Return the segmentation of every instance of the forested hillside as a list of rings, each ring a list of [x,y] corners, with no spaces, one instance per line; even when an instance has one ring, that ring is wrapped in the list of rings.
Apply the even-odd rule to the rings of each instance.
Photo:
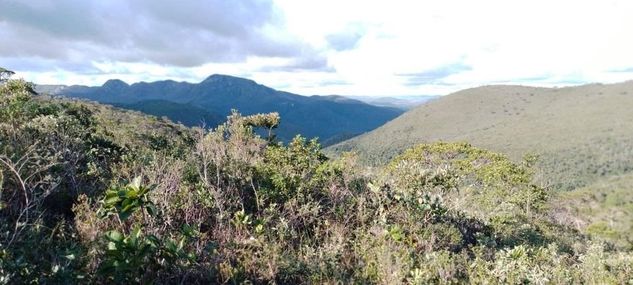
[[[542,182],[557,189],[569,190],[586,185],[610,175],[627,173],[633,169],[633,154],[630,148],[633,136],[633,81],[615,84],[597,84],[560,88],[540,88],[521,86],[487,86],[464,90],[439,98],[410,111],[369,133],[331,147],[328,152],[357,151],[363,160],[370,164],[380,164],[388,161],[403,150],[420,143],[440,141],[458,142],[465,141],[477,146],[503,153],[518,161],[525,154],[539,155]]]
[[[332,143],[372,130],[404,112],[397,108],[376,106],[338,96],[304,96],[275,90],[247,79],[232,76],[215,74],[197,84],[169,80],[153,82],[141,82],[130,85],[120,80],[110,80],[98,87],[70,86],[63,88],[56,86],[40,86],[36,88],[54,95],[61,95],[74,98],[81,98],[140,111],[157,116],[165,116],[176,122],[180,122],[191,127],[206,126],[215,128],[234,108],[247,115],[261,113],[278,112],[284,119],[284,124],[277,129],[278,138],[288,143],[295,135],[300,134],[310,137],[319,137],[322,141]]]
[[[35,95],[30,85],[22,80],[3,80],[0,87],[0,284],[57,283],[156,283],[160,284],[267,283],[295,284],[300,283],[427,284],[431,283],[524,284],[625,284],[633,282],[633,256],[630,243],[581,233],[567,220],[551,214],[551,191],[534,182],[534,160],[511,160],[507,156],[463,143],[435,143],[418,145],[398,155],[383,168],[366,171],[350,153],[333,160],[324,155],[318,142],[298,136],[286,145],[275,140],[275,129],[285,123],[276,113],[245,116],[233,112],[223,124],[214,129],[188,128],[168,121],[102,105]]]

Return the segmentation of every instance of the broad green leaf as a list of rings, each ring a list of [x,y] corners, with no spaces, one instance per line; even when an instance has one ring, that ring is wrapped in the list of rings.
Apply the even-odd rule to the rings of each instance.
[[[131,233],[131,237],[132,236],[136,238],[140,238],[140,237],[142,233],[140,227],[136,226]]]
[[[123,235],[119,232],[115,230],[113,230],[106,233],[107,238],[112,241],[121,242],[123,239]]]
[[[156,216],[158,212],[158,211],[155,205],[151,204],[147,204],[146,207],[146,209],[149,215],[152,216]]]
[[[120,212],[119,215],[118,215],[121,220],[123,220],[123,221],[128,219],[131,214],[131,212]]]
[[[106,198],[106,200],[104,201],[106,205],[113,205],[119,202],[120,200],[121,199],[117,196],[113,196],[115,197]]]
[[[131,189],[126,192],[126,198],[131,199],[135,199],[139,197],[139,194],[137,190]]]
[[[141,178],[142,177],[138,176],[133,179],[133,180],[129,185],[129,187],[131,187],[135,189],[139,189],[141,185]]]

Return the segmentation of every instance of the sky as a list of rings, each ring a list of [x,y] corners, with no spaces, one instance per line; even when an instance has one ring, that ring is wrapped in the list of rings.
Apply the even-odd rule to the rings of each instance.
[[[248,78],[273,88],[305,95],[358,95],[373,96],[444,95],[466,88],[492,84],[515,84],[539,86],[565,86],[599,82],[606,83],[633,80],[633,0],[478,0],[409,1],[401,0],[378,1],[366,0],[242,0],[180,0],[108,0],[0,0],[0,66],[15,71],[18,77],[40,84],[65,84],[102,85],[107,79],[118,78],[129,83],[170,79],[197,83],[212,74],[226,74]]]

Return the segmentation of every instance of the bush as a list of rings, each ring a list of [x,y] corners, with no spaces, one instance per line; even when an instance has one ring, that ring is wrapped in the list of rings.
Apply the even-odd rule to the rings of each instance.
[[[356,166],[354,156],[347,155],[335,160],[327,159],[317,141],[298,137],[286,145],[276,142],[273,131],[279,123],[278,114],[241,115],[234,111],[224,124],[212,130],[188,129],[167,122],[84,102],[72,102],[33,97],[26,82],[8,80],[0,86],[0,194],[0,284],[11,283],[283,283],[444,284],[467,283],[564,283],[625,284],[633,282],[633,253],[597,242],[552,221],[545,210],[548,194],[532,182],[531,162],[514,163],[502,155],[463,144],[438,143],[421,145],[404,152],[383,169],[371,171]],[[592,234],[610,234],[603,224],[591,227]]]

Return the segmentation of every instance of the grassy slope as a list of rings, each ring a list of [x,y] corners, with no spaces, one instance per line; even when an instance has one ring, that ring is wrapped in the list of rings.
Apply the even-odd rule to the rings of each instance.
[[[624,247],[633,247],[633,173],[601,180],[588,186],[572,191],[562,193],[552,200],[552,213],[557,220],[562,221],[574,227],[595,237],[604,238]]]
[[[541,155],[541,165],[546,183],[553,184],[556,188],[569,189],[588,184],[603,176],[624,173],[632,169],[633,163],[633,152],[630,148],[633,138],[633,81],[608,85],[596,84],[563,88],[540,88],[517,86],[488,86],[464,90],[428,103],[406,113],[372,132],[330,147],[329,152],[358,151],[365,161],[376,164],[383,163],[406,148],[419,143],[434,141],[467,141],[476,146],[505,153],[516,159],[529,152]]]
[[[400,252],[396,246],[407,248],[407,242],[394,242],[398,236],[400,227],[385,228],[383,231],[381,228],[371,228],[371,230],[378,229],[376,236],[372,234],[365,237],[361,235],[357,239],[353,239],[357,243],[350,243],[352,246],[347,246],[347,241],[343,237],[354,237],[357,232],[350,231],[348,236],[341,234],[346,227],[336,224],[334,227],[327,223],[332,220],[337,221],[331,218],[324,218],[320,212],[317,217],[326,221],[326,229],[333,229],[331,234],[321,235],[327,237],[333,237],[328,239],[324,239],[324,244],[321,248],[319,244],[312,246],[319,250],[323,250],[326,258],[314,258],[314,255],[310,256],[306,254],[307,263],[300,263],[296,260],[302,261],[302,259],[295,258],[287,259],[292,263],[296,262],[299,266],[294,266],[289,269],[282,267],[280,272],[284,273],[284,269],[296,275],[303,274],[311,271],[290,271],[297,267],[304,266],[301,268],[311,268],[303,264],[319,264],[318,262],[325,263],[321,260],[329,261],[338,259],[330,259],[328,253],[337,258],[340,256],[346,257],[346,255],[338,253],[342,250],[335,247],[341,244],[341,249],[351,248],[354,250],[359,250],[361,253],[366,252],[367,263],[362,260],[357,262],[362,265],[365,263],[372,264],[373,254],[377,255],[376,260],[380,261],[385,260],[384,265],[381,263],[376,263],[378,267],[383,268],[400,270],[408,274],[410,268],[406,267],[401,264],[394,264],[393,258],[397,258],[398,251]],[[97,131],[110,133],[110,136],[116,140],[117,144],[126,145],[135,145],[147,143],[146,136],[153,136],[158,135],[174,139],[174,141],[187,140],[187,134],[190,134],[191,130],[179,125],[174,124],[168,121],[144,115],[138,112],[132,111],[126,111],[108,106],[79,101],[78,103],[87,107],[94,112],[95,120],[97,120],[98,126]],[[587,188],[586,193],[578,192],[579,194],[560,197],[565,202],[574,201],[578,204],[570,204],[567,208],[561,209],[561,212],[565,210],[579,212],[585,216],[581,216],[588,221],[595,217],[602,220],[606,217],[614,217],[621,224],[623,228],[617,227],[617,229],[623,229],[620,233],[620,237],[627,234],[626,226],[628,225],[630,230],[630,220],[626,220],[627,214],[630,218],[631,212],[631,195],[627,195],[626,189],[630,189],[629,185],[633,185],[633,175],[610,180],[605,180],[604,184],[597,183]],[[449,279],[456,274],[466,270],[466,266],[474,271],[468,272],[482,272],[481,269],[473,269],[476,261],[471,264],[469,259],[462,263],[462,261],[450,261],[462,257],[466,258],[468,254],[455,255],[451,257],[450,252],[445,250],[435,249],[430,246],[427,248],[428,254],[412,254],[406,256],[420,257],[420,261],[411,264],[420,264],[421,269],[420,272],[429,272],[434,273],[439,272],[440,276],[444,273],[444,268],[449,268],[450,277],[444,277],[448,280],[465,282],[469,279]],[[511,268],[514,272],[525,267],[538,269],[536,272],[542,268],[544,272],[551,270],[560,270],[560,268],[569,269],[576,269],[569,265],[564,264],[556,269],[551,269],[549,263],[545,264],[536,258],[528,264],[519,264],[519,262],[524,262],[527,258],[525,254],[520,254],[520,250],[502,250],[500,249],[497,254],[497,260],[487,266],[484,265],[476,268],[491,268],[486,270],[494,272],[499,272],[505,268]],[[253,262],[251,257],[256,257],[264,260],[269,263],[261,263],[270,265],[272,262],[282,264],[282,262],[289,263],[283,258],[287,256],[294,257],[288,254],[288,249],[292,250],[291,246],[286,247],[280,246],[279,251],[274,250],[262,253],[262,250],[258,247],[247,244],[243,247],[237,242],[242,238],[242,235],[236,234],[229,235],[230,245],[236,247],[235,252],[246,257],[238,260],[247,260],[251,267],[261,267],[263,273],[267,268]],[[591,233],[597,232],[602,236],[612,237],[611,228],[603,228],[600,223],[598,226],[589,227]],[[605,213],[605,209],[602,205],[621,207],[622,211],[626,211],[624,216],[620,215],[618,211]],[[602,262],[592,268],[605,268],[602,270],[612,270],[603,255],[598,256],[604,260],[604,265]],[[598,205],[598,207],[594,207],[587,211],[582,204],[590,201],[591,205]],[[442,233],[439,228],[424,227],[430,231],[434,240],[434,235],[435,231]],[[411,218],[410,225],[420,225],[420,218]],[[311,252],[310,244],[305,247],[305,249],[301,246],[297,252]],[[586,272],[587,275],[598,274],[593,271],[585,270],[581,269],[577,271]],[[495,275],[490,275],[489,280],[496,280],[502,284],[503,280],[495,279]],[[510,259],[504,259],[505,252],[512,254]],[[545,255],[544,261],[554,260],[549,255]],[[409,215],[395,216],[406,221],[410,219],[404,220]],[[377,242],[380,246],[382,240],[386,246],[380,247],[373,245]],[[333,272],[342,271],[340,267],[333,267]],[[250,240],[254,240],[252,236],[249,234],[244,236]],[[580,260],[584,262],[586,260],[591,260],[591,258],[581,259],[576,258],[575,260]],[[368,250],[375,250],[374,247],[381,250],[376,253]],[[431,283],[433,275],[424,283]],[[416,238],[411,240],[423,241],[427,239]],[[240,229],[239,227],[223,227],[229,229]],[[353,262],[349,262],[343,263],[348,265],[353,263],[357,260],[352,259]],[[327,263],[327,265],[339,266],[336,263]],[[322,274],[325,281],[327,281],[328,276]],[[515,279],[526,283],[526,279]],[[391,271],[387,271],[391,276],[395,276]],[[164,283],[170,281],[170,279],[163,279]],[[595,194],[599,189],[599,193],[606,193],[599,195]],[[353,247],[356,244],[360,244],[357,249]],[[383,212],[381,211],[366,211],[371,213],[376,212]],[[404,211],[395,211],[399,213],[408,213]],[[349,221],[348,217],[343,217],[345,221]],[[522,259],[516,262],[516,256]],[[286,169],[283,164],[279,169]],[[476,278],[469,281],[476,283]],[[352,213],[357,213],[361,211],[349,211]],[[328,267],[320,265],[319,269]],[[257,273],[250,273],[254,276],[258,276]],[[291,167],[293,162],[291,159],[289,162]],[[419,251],[422,247],[418,247],[415,251]],[[557,259],[551,262],[554,263],[559,262]],[[622,269],[616,267],[615,272]],[[387,209],[392,208],[393,204],[386,208]],[[459,232],[453,226],[453,231]],[[312,278],[321,275],[311,275]],[[443,279],[437,279],[434,281],[438,282]],[[310,217],[306,213],[303,217]],[[473,279],[477,275],[472,273]],[[357,200],[355,196],[351,201]],[[449,239],[440,238],[441,241]],[[585,267],[590,268],[591,263]],[[360,280],[369,283],[370,281],[364,280]],[[271,227],[275,231],[277,227]],[[187,270],[191,267],[183,267]],[[517,273],[527,275],[529,273]],[[485,276],[481,280],[486,281]],[[506,267],[504,262],[509,263]],[[332,250],[326,250],[331,248],[335,248]],[[499,266],[499,268],[494,268],[494,266]],[[72,100],[63,100],[67,102]],[[180,223],[175,225],[179,227]],[[523,246],[518,249],[524,249]],[[390,283],[384,281],[383,279],[383,283]],[[310,280],[314,281],[314,279],[305,279]],[[357,208],[349,208],[353,210]],[[594,223],[586,223],[590,225]],[[251,249],[253,253],[249,253]],[[572,260],[571,256],[568,260]],[[476,259],[483,261],[484,259]],[[567,279],[569,283],[571,279]],[[348,261],[344,258],[343,261]],[[327,189],[334,189],[332,187]],[[223,249],[226,247],[219,247]],[[237,231],[235,233],[241,233]],[[511,283],[511,281],[505,281]],[[277,256],[281,257],[275,258]],[[458,277],[463,278],[463,276]]]

